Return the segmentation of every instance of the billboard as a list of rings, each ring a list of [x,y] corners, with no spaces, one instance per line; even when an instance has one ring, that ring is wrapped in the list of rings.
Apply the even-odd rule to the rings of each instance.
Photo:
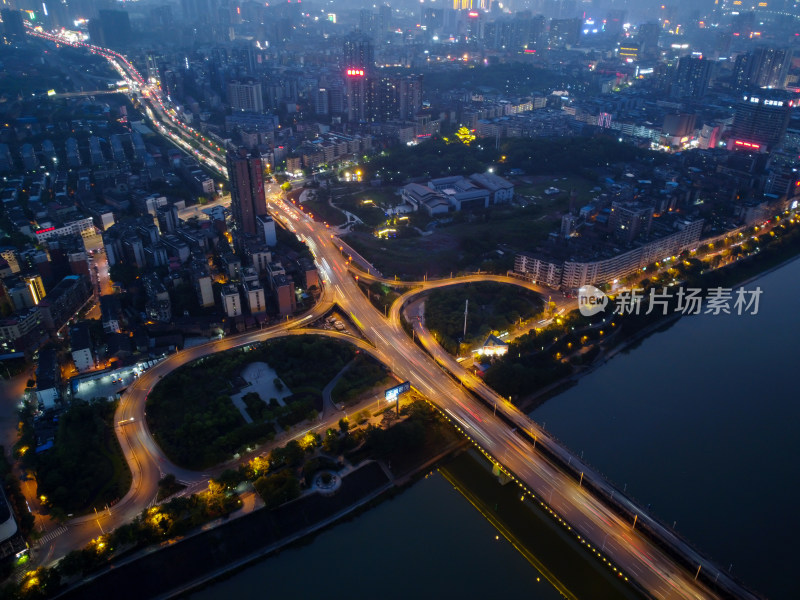
[[[410,381],[406,381],[396,386],[385,390],[385,397],[386,401],[394,401],[402,394],[410,390]]]

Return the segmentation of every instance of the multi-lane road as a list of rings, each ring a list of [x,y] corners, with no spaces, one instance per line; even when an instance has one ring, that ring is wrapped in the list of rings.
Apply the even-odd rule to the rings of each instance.
[[[277,201],[272,203],[279,219],[292,223],[294,229],[311,248],[326,284],[333,289],[333,301],[347,312],[365,335],[386,357],[386,361],[395,373],[408,380],[457,424],[466,435],[504,466],[540,500],[547,504],[611,561],[623,578],[634,579],[647,593],[657,598],[714,598],[723,596],[708,589],[697,574],[697,567],[734,597],[755,597],[672,533],[665,530],[591,468],[572,455],[532,421],[480,380],[465,371],[434,343],[436,362],[412,342],[402,329],[399,319],[400,302],[396,303],[388,320],[369,303],[349,272],[337,246],[331,243],[331,231],[285,202]],[[690,570],[680,565],[640,532],[633,520],[623,519],[611,506],[586,489],[589,482],[615,496],[637,521],[657,531],[695,567]],[[517,424],[517,430],[523,430],[536,437],[538,444],[562,459],[564,464],[576,465],[584,475],[582,481],[555,466],[494,412],[498,412]],[[456,280],[423,283],[428,286],[453,285]],[[496,278],[474,275],[459,280],[479,281]],[[459,378],[463,386],[445,373],[440,365]]]
[[[269,209],[310,247],[324,284],[322,301],[312,312],[296,322],[212,342],[173,355],[143,375],[125,394],[117,412],[117,432],[134,477],[130,492],[105,515],[85,517],[69,522],[69,534],[56,538],[46,550],[46,556],[56,557],[99,534],[101,527],[110,528],[131,519],[155,499],[157,481],[163,473],[172,472],[185,482],[205,481],[211,473],[188,472],[169,463],[148,432],[144,416],[147,395],[157,380],[178,366],[202,356],[274,336],[308,332],[288,329],[313,321],[334,303],[346,312],[372,346],[371,351],[401,377],[408,380],[429,399],[473,442],[511,473],[536,501],[545,503],[582,536],[583,541],[606,558],[619,577],[636,582],[648,595],[657,598],[755,598],[751,593],[653,519],[587,465],[567,451],[526,416],[475,377],[466,372],[426,336],[425,328],[416,328],[435,360],[409,339],[400,325],[398,302],[387,319],[371,305],[348,270],[348,264],[332,241],[331,230],[308,217],[305,213],[273,196]],[[160,133],[198,154],[197,146],[186,140],[202,142],[204,161],[222,175],[221,155],[199,134],[178,121],[152,87],[148,87],[127,60],[118,53],[83,44],[90,51],[102,54],[136,84]],[[640,531],[642,524],[655,533],[662,543],[682,556],[688,568],[680,564]],[[489,276],[475,275],[445,282],[422,282],[422,287],[495,279]],[[715,582],[718,592],[707,588],[707,581]],[[60,39],[37,32],[42,37],[63,43]],[[595,494],[586,488],[589,484],[603,494]],[[620,512],[634,515],[633,519],[620,516]],[[614,498],[615,509],[604,497]],[[556,462],[571,466],[567,469],[559,468]]]

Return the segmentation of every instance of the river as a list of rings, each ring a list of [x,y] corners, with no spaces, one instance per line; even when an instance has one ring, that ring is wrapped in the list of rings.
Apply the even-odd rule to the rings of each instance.
[[[627,491],[681,533],[724,568],[729,568],[756,590],[774,598],[800,598],[800,587],[793,569],[800,558],[800,546],[794,538],[800,529],[797,513],[800,410],[794,352],[800,332],[800,263],[798,259],[751,284],[763,289],[758,315],[686,317],[665,331],[650,336],[629,351],[620,354],[532,413],[534,418]],[[561,597],[503,537],[441,476],[435,473],[393,499],[319,535],[310,545],[282,552],[191,595],[198,600],[226,597],[291,597],[315,581],[321,596],[338,597],[344,587],[349,597],[417,598],[423,589],[425,597],[482,598],[517,592],[535,600]]]
[[[739,576],[745,583],[771,598],[800,598],[800,586],[795,569],[800,559],[797,460],[800,455],[800,397],[798,393],[797,348],[800,335],[800,260],[796,260],[748,285],[763,290],[757,316],[727,316],[701,315],[683,318],[668,330],[647,337],[637,348],[622,353],[534,411],[532,417],[611,479],[670,525],[676,522],[676,529],[719,564]]]
[[[289,549],[246,568],[191,595],[192,600],[215,600],[219,598],[342,598],[464,598],[523,597],[533,600],[556,600],[562,597],[474,507],[438,473],[434,473],[400,494],[352,520],[321,533],[307,546]]]

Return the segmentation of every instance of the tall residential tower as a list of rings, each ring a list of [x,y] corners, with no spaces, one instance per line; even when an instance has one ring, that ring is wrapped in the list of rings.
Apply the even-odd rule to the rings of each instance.
[[[248,155],[244,149],[229,149],[227,156],[227,165],[231,188],[231,210],[238,232],[244,234],[258,234],[257,217],[267,212],[263,175],[264,166],[260,157]]]

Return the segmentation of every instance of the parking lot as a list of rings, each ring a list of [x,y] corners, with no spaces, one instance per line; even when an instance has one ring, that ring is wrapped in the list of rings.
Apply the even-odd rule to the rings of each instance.
[[[119,392],[129,385],[144,371],[159,361],[153,360],[146,360],[133,365],[116,369],[103,371],[82,376],[74,377],[70,381],[70,387],[73,398],[81,398],[85,400],[96,398],[104,398],[112,401]]]

